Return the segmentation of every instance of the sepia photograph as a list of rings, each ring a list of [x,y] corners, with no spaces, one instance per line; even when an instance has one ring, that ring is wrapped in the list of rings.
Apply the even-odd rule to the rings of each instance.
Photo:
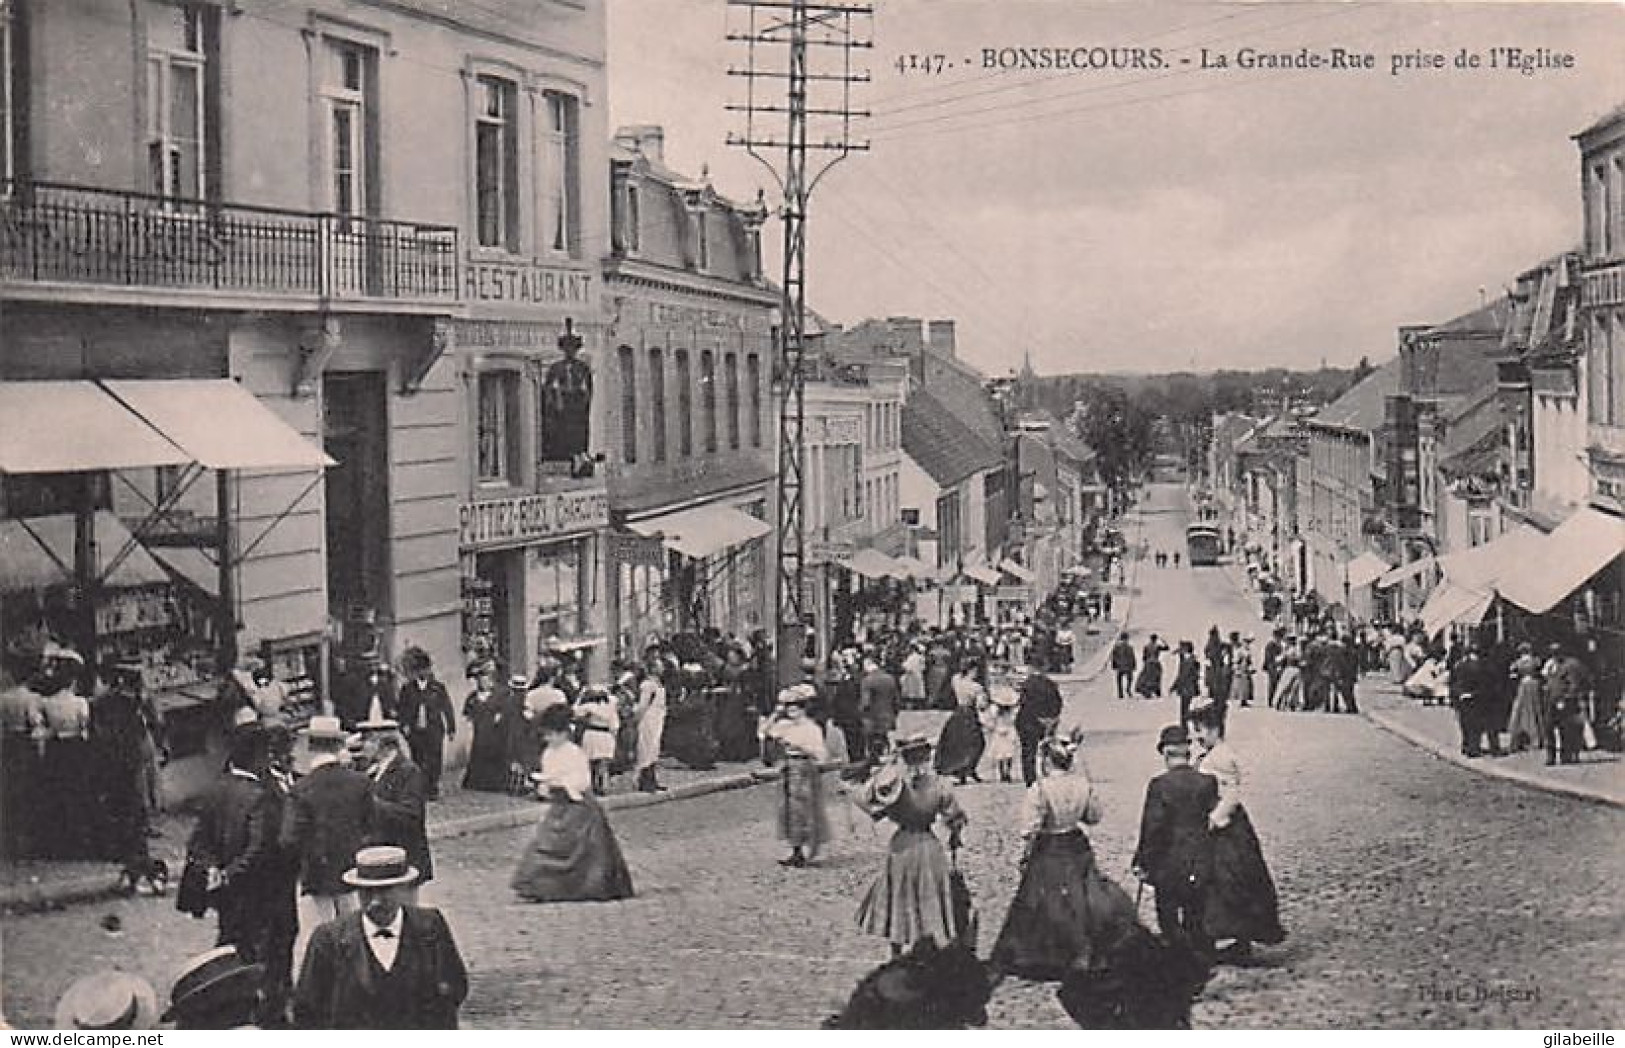
[[[1594,0],[0,0],[0,1030],[156,1037],[169,1030],[882,1030],[1531,1031],[1556,1045],[1608,1045],[1625,1019],[1625,4]]]

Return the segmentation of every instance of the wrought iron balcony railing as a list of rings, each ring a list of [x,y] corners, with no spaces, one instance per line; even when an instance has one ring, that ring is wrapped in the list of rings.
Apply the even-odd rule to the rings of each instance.
[[[449,302],[458,299],[459,236],[455,227],[367,217],[338,216],[29,181],[0,182],[0,280],[147,288],[211,290],[319,298]]]

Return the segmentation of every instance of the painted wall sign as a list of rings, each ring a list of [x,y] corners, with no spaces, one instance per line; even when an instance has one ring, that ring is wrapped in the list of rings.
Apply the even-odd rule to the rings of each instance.
[[[465,551],[523,545],[539,540],[594,530],[608,526],[609,514],[607,491],[600,488],[522,496],[462,505],[459,512],[461,546]]]

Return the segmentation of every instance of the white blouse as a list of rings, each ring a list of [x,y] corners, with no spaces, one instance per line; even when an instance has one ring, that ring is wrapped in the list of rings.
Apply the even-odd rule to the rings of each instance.
[[[590,764],[583,750],[574,742],[563,742],[546,747],[542,752],[537,790],[539,795],[545,797],[552,789],[559,788],[564,790],[572,800],[580,800],[591,790],[592,779]]]
[[[776,719],[768,721],[761,732],[766,737],[776,740],[794,753],[818,761],[828,760],[828,754],[823,730],[810,718],[804,716],[794,720]]]
[[[1069,773],[1053,774],[1041,779],[1028,789],[1023,799],[1021,818],[1022,836],[1027,839],[1042,834],[1062,834],[1099,821],[1102,814],[1090,780],[1087,775],[1075,770]]]
[[[1222,828],[1228,824],[1235,810],[1241,805],[1242,767],[1233,749],[1221,740],[1199,757],[1195,765],[1199,770],[1216,777],[1219,788],[1219,800],[1210,815],[1210,823],[1216,828]]]

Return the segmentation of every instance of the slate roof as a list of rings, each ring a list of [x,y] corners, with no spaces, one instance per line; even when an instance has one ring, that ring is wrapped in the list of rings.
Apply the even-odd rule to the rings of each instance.
[[[1486,388],[1459,406],[1448,418],[1438,452],[1441,471],[1452,476],[1473,475],[1495,471],[1504,441],[1502,430],[1504,421],[1501,404],[1494,386]]]
[[[1311,426],[1349,430],[1371,433],[1381,428],[1386,418],[1386,398],[1400,392],[1401,360],[1395,357],[1382,365],[1338,398],[1320,409],[1308,422]]]
[[[929,389],[919,388],[910,393],[903,406],[901,430],[903,449],[940,487],[951,487],[980,471],[999,467],[1003,462],[1001,450],[984,440]]]

